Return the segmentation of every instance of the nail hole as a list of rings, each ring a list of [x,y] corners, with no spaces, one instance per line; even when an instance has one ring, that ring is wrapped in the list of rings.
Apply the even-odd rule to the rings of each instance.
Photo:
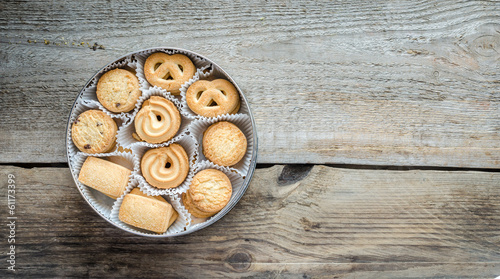
[[[171,167],[171,163],[169,162],[167,162],[165,166],[165,168],[170,168]]]

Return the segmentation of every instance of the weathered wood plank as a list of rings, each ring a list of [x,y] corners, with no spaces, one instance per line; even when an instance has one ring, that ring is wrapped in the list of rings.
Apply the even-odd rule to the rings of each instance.
[[[92,211],[77,191],[67,168],[40,168],[26,169],[8,166],[0,166],[0,215],[6,221],[6,204],[7,174],[15,174],[17,227],[16,238],[18,274],[37,278],[82,276],[101,277],[108,275],[134,277],[143,275],[182,278],[204,278],[216,276],[274,278],[332,278],[333,274],[340,278],[428,277],[449,278],[493,278],[500,275],[500,190],[499,186],[500,174],[496,172],[351,170],[319,166],[304,169],[302,175],[293,176],[289,173],[301,173],[297,168],[290,172],[287,167],[279,166],[257,170],[249,189],[240,202],[229,214],[212,226],[189,235],[170,239],[155,239],[143,238],[121,231],[105,221]],[[7,227],[2,224],[0,233],[8,236]],[[1,242],[2,251],[7,249],[6,241]],[[1,254],[0,261],[5,266],[5,254]]]
[[[174,46],[190,49],[210,57],[230,73],[246,93],[255,114],[259,137],[259,163],[325,163],[439,166],[494,168],[500,167],[500,16],[499,1],[476,2],[466,1],[352,1],[328,3],[305,2],[225,3],[217,2],[161,3],[154,1],[73,2],[69,1],[0,2],[0,118],[0,149],[2,162],[65,162],[64,129],[69,110],[76,95],[88,78],[108,62],[131,51],[156,46]],[[91,50],[94,41],[106,49]]]

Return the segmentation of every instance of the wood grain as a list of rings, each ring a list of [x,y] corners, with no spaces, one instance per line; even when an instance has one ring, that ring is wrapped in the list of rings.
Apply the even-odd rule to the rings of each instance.
[[[317,166],[292,171],[301,175],[293,176],[289,166],[277,166],[257,170],[247,193],[231,212],[212,226],[186,236],[166,239],[141,238],[119,230],[99,217],[85,202],[74,185],[69,170],[64,168],[40,168],[26,169],[9,166],[0,166],[0,217],[6,221],[6,204],[7,174],[15,174],[17,227],[16,238],[18,275],[37,278],[82,276],[87,277],[159,277],[192,278],[222,277],[243,278],[382,278],[390,277],[407,278],[493,278],[500,275],[500,191],[499,187],[500,174],[495,172],[354,170]],[[0,231],[3,236],[8,234],[6,225],[2,225]],[[1,254],[0,261],[5,267],[5,254]],[[1,242],[2,251],[7,249],[6,241]],[[1,270],[0,275],[10,275],[5,270]]]
[[[131,51],[158,46],[175,46],[196,51],[214,60],[230,73],[241,87],[251,103],[258,129],[260,163],[315,163],[499,168],[500,164],[500,3],[496,1],[385,1],[286,2],[224,3],[218,1],[204,2],[111,1],[103,3],[96,1],[13,1],[0,3],[0,118],[0,162],[65,162],[64,137],[66,120],[76,95],[88,79],[105,64]]]

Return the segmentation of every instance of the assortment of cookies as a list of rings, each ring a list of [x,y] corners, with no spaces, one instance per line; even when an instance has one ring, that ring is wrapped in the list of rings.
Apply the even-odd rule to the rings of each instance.
[[[68,150],[71,167],[77,166],[76,173],[79,182],[105,195],[103,204],[95,205],[98,212],[120,226],[144,233],[148,231],[160,234],[179,233],[195,225],[193,221],[204,222],[224,209],[237,189],[241,188],[249,167],[250,157],[248,141],[253,132],[247,107],[241,114],[242,105],[239,92],[229,80],[212,76],[210,70],[216,67],[203,58],[178,52],[165,51],[151,52],[146,51],[114,65],[94,77],[88,91],[95,88],[95,99],[90,98],[79,106],[78,99],[72,112]],[[120,160],[112,159],[122,157],[134,166],[124,167]],[[87,96],[92,94],[83,91],[82,95]],[[108,210],[98,210],[107,206]]]

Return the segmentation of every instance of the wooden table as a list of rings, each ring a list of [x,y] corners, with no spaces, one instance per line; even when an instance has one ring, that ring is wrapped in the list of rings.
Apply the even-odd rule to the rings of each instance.
[[[15,228],[16,275],[36,278],[51,277],[142,277],[207,278],[213,277],[302,278],[382,278],[386,277],[495,278],[500,272],[500,1],[338,1],[317,3],[298,1],[235,3],[231,2],[83,1],[4,1],[0,3],[0,165],[1,278],[15,275],[8,268],[8,174],[15,175]],[[246,194],[229,214],[212,226],[184,237],[151,240],[121,231],[99,217],[82,198],[73,181],[65,159],[65,126],[73,101],[84,84],[100,68],[125,53],[154,46],[173,46],[192,50],[213,59],[235,79],[248,98],[256,120],[259,139],[258,168]]]

